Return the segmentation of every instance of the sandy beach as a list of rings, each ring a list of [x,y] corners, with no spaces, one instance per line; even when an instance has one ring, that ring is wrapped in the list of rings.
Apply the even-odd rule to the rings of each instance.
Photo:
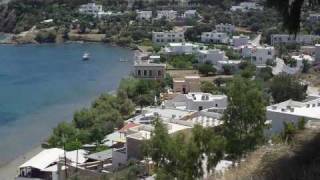
[[[18,157],[12,161],[4,165],[0,166],[0,179],[3,180],[14,180],[15,177],[18,173],[18,167],[26,161],[31,158],[35,155],[39,153],[42,149],[41,146],[37,146],[25,154]]]

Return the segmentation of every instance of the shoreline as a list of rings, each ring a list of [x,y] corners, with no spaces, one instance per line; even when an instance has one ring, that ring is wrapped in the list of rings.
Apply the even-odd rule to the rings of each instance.
[[[139,48],[139,45],[135,43],[127,44],[126,45],[120,44],[115,43],[117,42],[111,41],[106,41],[103,39],[97,40],[93,40],[89,38],[86,38],[86,35],[95,35],[93,34],[77,34],[73,35],[74,37],[69,40],[58,41],[46,43],[41,43],[37,42],[33,39],[31,40],[26,38],[27,40],[23,39],[26,37],[20,36],[19,38],[19,34],[8,33],[0,32],[0,36],[1,35],[7,36],[4,39],[0,40],[0,46],[1,44],[6,45],[14,45],[33,44],[54,44],[73,43],[98,43],[109,44],[109,45],[123,48],[127,48],[131,50],[137,50],[141,52],[143,52],[143,50]],[[13,38],[18,38],[15,40],[13,40]],[[18,39],[21,38],[21,40]]]
[[[43,150],[43,149],[40,144],[40,146],[36,146],[31,149],[25,153],[21,155],[17,156],[17,157],[10,161],[5,164],[0,165],[0,179],[3,180],[11,180],[15,178],[17,176],[18,172],[18,167],[22,164],[27,160],[31,158]]]
[[[0,162],[0,179],[3,180],[12,180],[17,174],[18,167],[27,160],[31,158],[42,150],[41,144],[45,141],[41,140],[34,143],[34,146],[24,149],[22,153],[16,155],[7,160]],[[79,104],[77,103],[71,103],[72,106],[79,106],[75,108],[77,109],[76,110],[89,106],[95,99],[101,95],[101,93],[100,93],[90,97],[89,96],[90,101],[85,100]],[[114,90],[106,89],[102,91],[104,92],[108,92],[112,94],[115,92],[116,88]],[[75,41],[67,41],[63,43],[75,43]],[[70,114],[74,115],[72,114],[76,111],[75,110],[71,110]],[[87,43],[101,43],[99,42],[84,42]],[[52,133],[51,133],[46,137],[43,139],[45,139],[49,137]],[[123,47],[117,46],[117,47],[121,48],[125,48]],[[104,43],[106,44],[110,44],[111,46],[111,43]],[[69,119],[64,121],[68,122]],[[65,119],[67,118],[59,118],[61,119]],[[54,44],[52,43],[46,43],[49,44]],[[50,133],[52,130],[53,129],[50,129]],[[120,84],[118,83],[117,87]]]

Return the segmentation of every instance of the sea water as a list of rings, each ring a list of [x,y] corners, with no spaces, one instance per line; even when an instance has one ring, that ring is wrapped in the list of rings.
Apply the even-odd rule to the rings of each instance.
[[[133,52],[127,49],[98,43],[68,43],[64,44],[21,45],[0,45],[0,165],[4,164],[8,161],[38,145],[52,133],[52,129],[60,122],[65,121],[71,121],[74,111],[90,105],[90,103],[102,93],[116,90],[121,79],[129,75],[132,67],[132,62],[120,62],[119,59],[129,59],[133,57]],[[82,57],[85,52],[90,53],[90,61],[83,61]]]

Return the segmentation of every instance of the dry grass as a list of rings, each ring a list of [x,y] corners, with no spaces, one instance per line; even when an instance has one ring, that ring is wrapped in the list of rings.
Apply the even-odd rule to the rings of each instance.
[[[291,144],[281,144],[264,146],[260,147],[255,151],[249,154],[245,159],[245,161],[241,162],[239,166],[228,170],[222,178],[210,178],[208,179],[231,180],[280,180],[284,179],[293,180],[316,180],[320,179],[320,134],[319,130],[305,130],[299,133],[298,133]]]
[[[173,78],[178,79],[182,79],[186,76],[196,75],[200,76],[200,81],[211,81],[211,82],[216,79],[219,78],[230,78],[234,77],[232,75],[230,76],[225,75],[209,76],[203,76],[197,72],[199,71],[197,70],[167,70],[167,74],[168,72]]]

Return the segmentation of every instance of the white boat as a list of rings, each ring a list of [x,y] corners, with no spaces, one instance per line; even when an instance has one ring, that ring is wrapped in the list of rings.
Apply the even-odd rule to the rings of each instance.
[[[89,60],[90,58],[90,54],[88,53],[84,53],[82,58],[84,59],[82,60]]]
[[[119,61],[122,62],[128,62],[128,59],[123,59],[121,57]]]

